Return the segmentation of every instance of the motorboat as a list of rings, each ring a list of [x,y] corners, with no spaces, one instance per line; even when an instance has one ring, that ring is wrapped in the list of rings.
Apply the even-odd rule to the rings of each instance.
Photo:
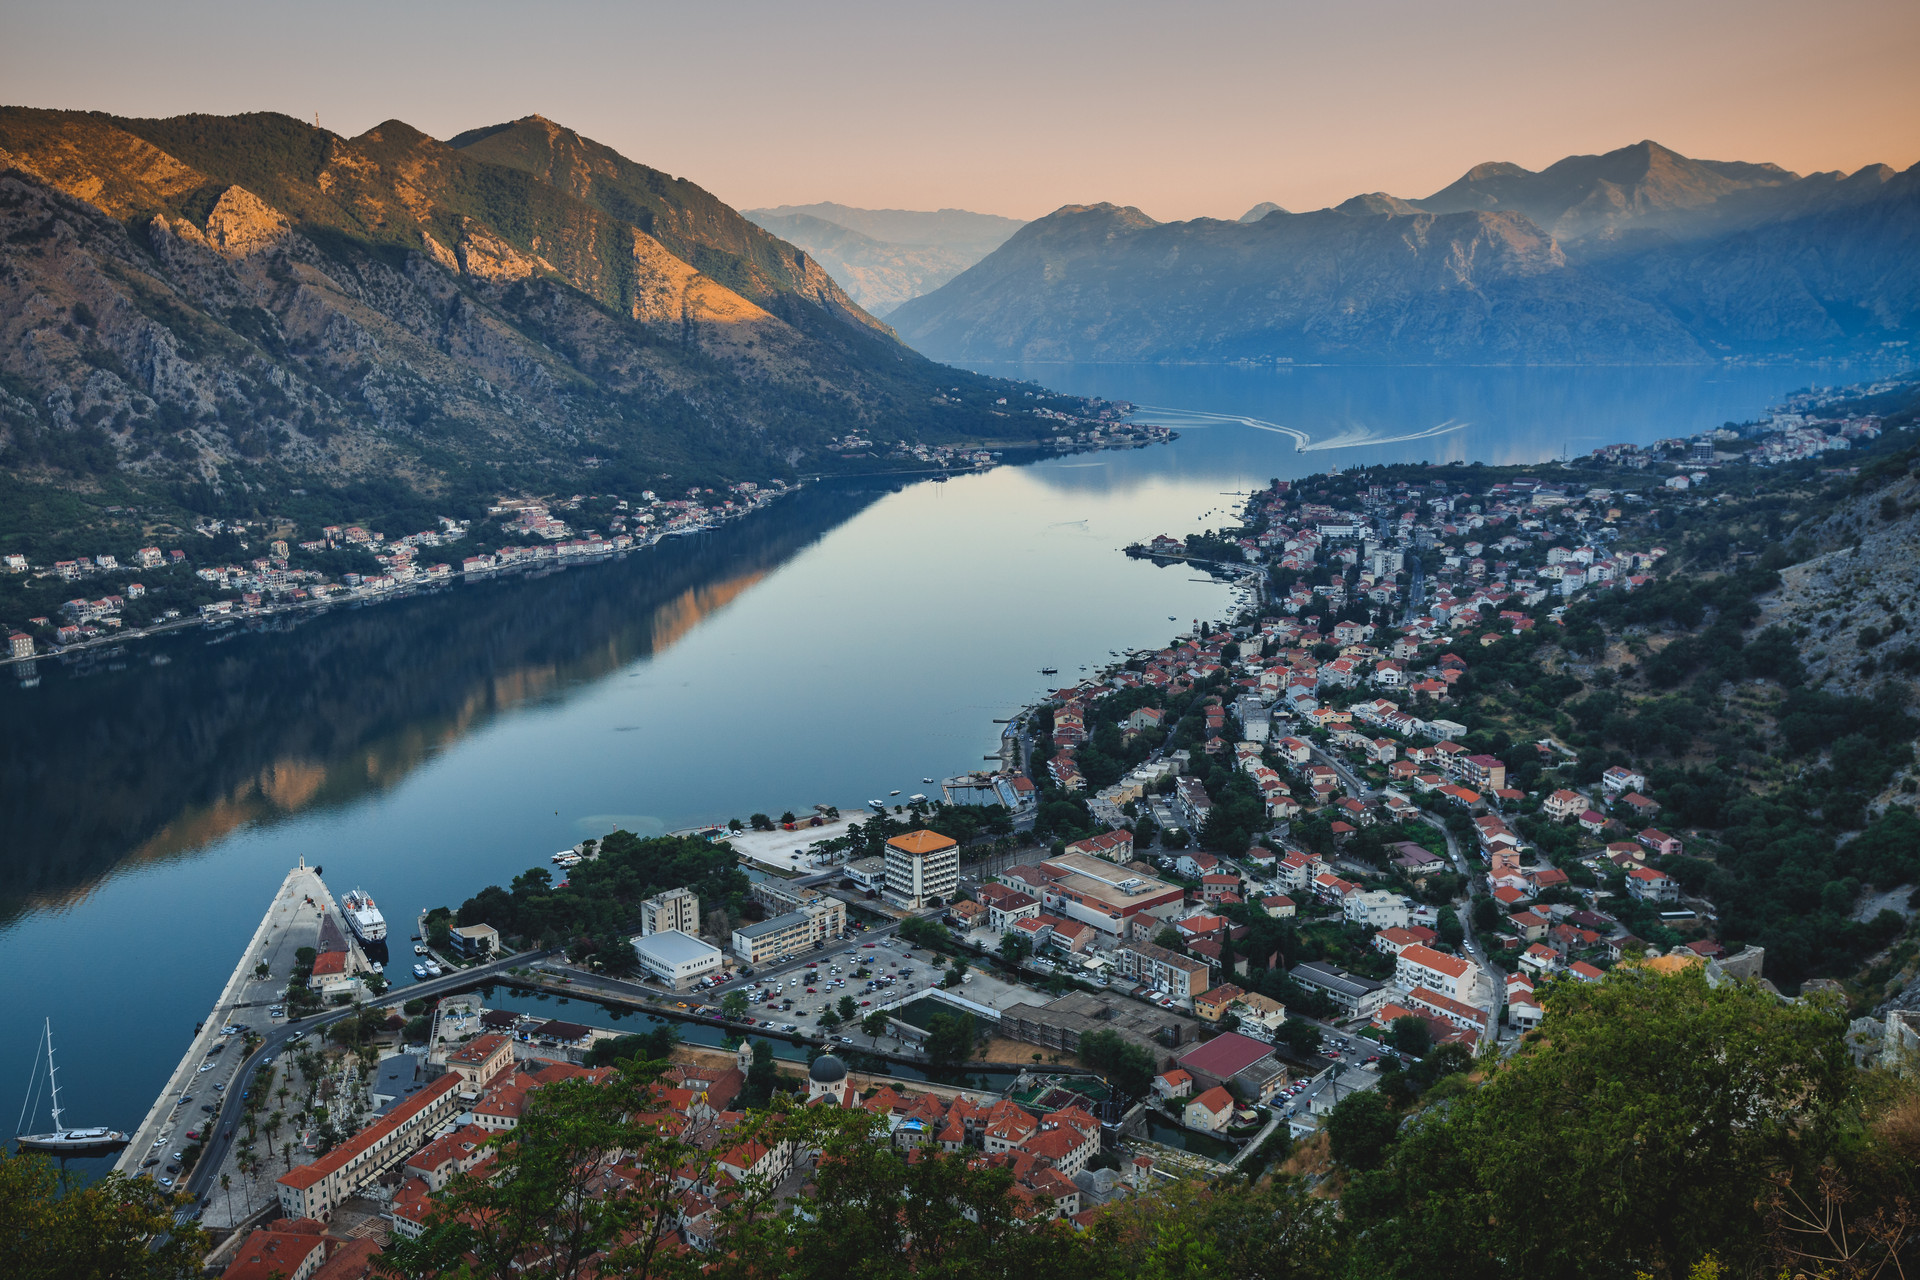
[[[416,963],[413,967],[413,972],[416,978],[424,980],[428,976],[426,966],[420,963]]]
[[[45,1024],[43,1035],[46,1051],[47,1078],[51,1097],[50,1111],[54,1127],[50,1132],[16,1135],[16,1144],[20,1151],[34,1151],[61,1156],[95,1155],[120,1149],[131,1140],[126,1133],[106,1127],[68,1128],[62,1122],[63,1108],[60,1101],[49,1017]],[[29,1087],[29,1110],[22,1115],[30,1114],[37,1095],[38,1055]]]

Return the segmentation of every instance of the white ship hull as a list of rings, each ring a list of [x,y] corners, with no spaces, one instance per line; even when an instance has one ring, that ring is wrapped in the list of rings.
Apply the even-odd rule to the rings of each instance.
[[[351,930],[363,944],[383,943],[387,936],[387,926],[382,914],[369,896],[356,888],[343,899],[341,913]]]

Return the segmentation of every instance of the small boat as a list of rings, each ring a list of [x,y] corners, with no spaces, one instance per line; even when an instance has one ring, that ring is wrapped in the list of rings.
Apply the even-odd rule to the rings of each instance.
[[[382,974],[384,971],[384,963],[377,961],[371,961],[370,964],[371,971],[377,974]]]
[[[417,979],[425,979],[427,975],[426,965],[417,962],[413,967],[413,973]]]
[[[22,1151],[37,1151],[62,1156],[94,1155],[120,1149],[129,1142],[129,1134],[106,1127],[69,1129],[62,1124],[63,1109],[60,1103],[51,1036],[51,1026],[48,1018],[43,1034],[47,1053],[48,1080],[51,1096],[51,1111],[54,1127],[50,1133],[16,1135],[17,1146]],[[38,1094],[34,1083],[30,1080],[29,1091],[30,1100]],[[33,1074],[37,1077],[37,1064]]]
[[[899,789],[895,789],[890,792],[890,796],[897,796],[901,794],[901,792]]]
[[[1168,621],[1177,621],[1177,617],[1170,615],[1167,618]]]
[[[438,977],[442,975],[444,971],[441,966],[435,962],[430,960],[425,965],[428,977]]]
[[[924,785],[925,784],[933,784],[934,779],[930,777],[923,777],[922,781]]]
[[[425,956],[430,954],[429,950],[425,945],[416,943],[414,947],[414,954],[418,956]]]
[[[1040,674],[1053,675],[1058,674],[1058,668],[1046,668],[1040,669]]]

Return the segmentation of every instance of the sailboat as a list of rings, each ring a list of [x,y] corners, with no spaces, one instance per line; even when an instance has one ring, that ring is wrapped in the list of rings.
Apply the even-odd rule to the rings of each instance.
[[[124,1147],[130,1140],[128,1134],[105,1127],[71,1129],[63,1126],[49,1017],[43,1034],[47,1051],[48,1078],[51,1091],[51,1111],[54,1127],[51,1132],[36,1134],[16,1134],[18,1149],[67,1156],[99,1154]],[[23,1124],[38,1098],[36,1082],[30,1081],[28,1098],[20,1115]]]

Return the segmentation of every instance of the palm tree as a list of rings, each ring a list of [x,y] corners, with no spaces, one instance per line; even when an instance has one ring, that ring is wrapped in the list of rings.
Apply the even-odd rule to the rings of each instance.
[[[231,1203],[231,1179],[229,1175],[223,1172],[219,1178],[219,1183],[222,1189],[226,1194],[229,1222],[232,1218]]]

